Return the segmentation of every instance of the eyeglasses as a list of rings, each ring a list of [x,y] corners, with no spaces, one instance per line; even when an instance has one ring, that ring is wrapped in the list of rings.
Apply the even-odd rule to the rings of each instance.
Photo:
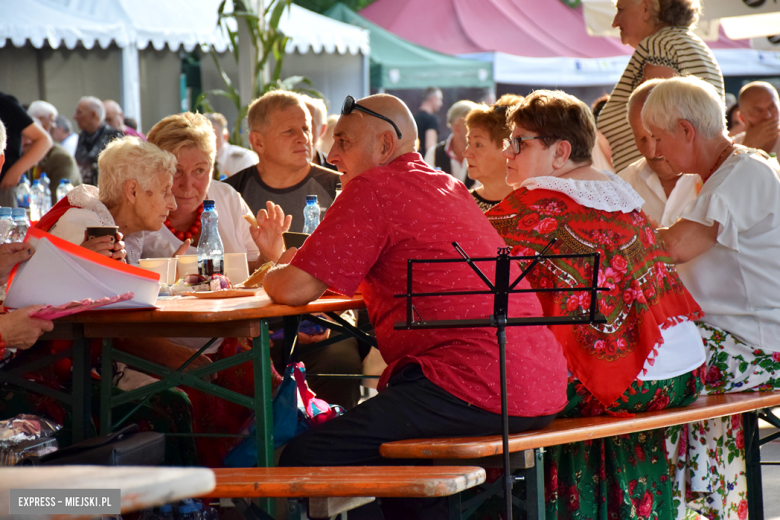
[[[355,110],[357,110],[381,119],[391,124],[396,132],[398,139],[402,139],[402,134],[397,125],[390,119],[378,113],[359,105],[352,96],[348,95],[345,99],[341,111],[341,115],[348,115]]]
[[[554,136],[531,136],[529,137],[519,137],[507,138],[503,139],[503,149],[511,149],[515,155],[520,154],[520,145],[522,141],[540,139],[554,139]]]

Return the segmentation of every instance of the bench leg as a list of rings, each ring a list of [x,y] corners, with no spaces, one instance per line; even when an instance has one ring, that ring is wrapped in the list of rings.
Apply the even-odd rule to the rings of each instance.
[[[760,431],[758,425],[758,415],[757,411],[742,413],[745,442],[746,470],[749,517],[750,520],[764,520],[761,465],[760,442]]]

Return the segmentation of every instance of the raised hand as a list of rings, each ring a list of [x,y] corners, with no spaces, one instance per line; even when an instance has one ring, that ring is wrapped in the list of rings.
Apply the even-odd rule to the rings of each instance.
[[[258,212],[256,217],[258,226],[250,226],[250,232],[253,239],[257,245],[264,260],[276,261],[281,256],[284,251],[284,246],[283,233],[288,231],[290,227],[292,219],[291,215],[285,215],[281,207],[268,200],[267,205],[267,209],[262,209]]]

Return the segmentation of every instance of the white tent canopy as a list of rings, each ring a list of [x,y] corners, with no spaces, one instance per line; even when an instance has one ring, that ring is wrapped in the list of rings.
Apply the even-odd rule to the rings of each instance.
[[[105,49],[113,43],[122,49],[122,105],[127,116],[140,119],[140,98],[138,60],[138,50],[147,48],[151,44],[157,51],[167,47],[173,51],[183,47],[188,52],[201,45],[213,45],[220,53],[227,49],[227,38],[217,26],[217,10],[220,0],[26,0],[5,3],[0,24],[0,48],[10,41],[15,47],[23,47],[28,40],[36,48],[47,46],[56,49],[63,44],[70,50],[80,44],[89,50],[96,44]],[[288,54],[298,53],[368,55],[370,50],[368,31],[319,15],[294,4],[280,19],[280,30],[292,38],[285,49]],[[368,70],[363,83],[367,84]]]

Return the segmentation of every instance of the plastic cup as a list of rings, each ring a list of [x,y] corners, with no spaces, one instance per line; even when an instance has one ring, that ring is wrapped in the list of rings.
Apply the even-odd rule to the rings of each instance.
[[[166,284],[171,285],[175,283],[177,279],[176,276],[178,263],[177,258],[168,258],[168,271],[167,275],[168,283]]]
[[[168,284],[168,264],[169,266],[168,258],[154,258],[150,259],[143,259],[139,260],[140,267],[156,273],[160,275],[160,282],[163,283]]]
[[[177,259],[178,270],[177,279],[183,278],[185,276],[191,274],[198,274],[198,259],[197,255],[179,255]]]
[[[226,253],[224,256],[224,274],[233,285],[240,283],[247,279],[249,276],[246,253]]]

